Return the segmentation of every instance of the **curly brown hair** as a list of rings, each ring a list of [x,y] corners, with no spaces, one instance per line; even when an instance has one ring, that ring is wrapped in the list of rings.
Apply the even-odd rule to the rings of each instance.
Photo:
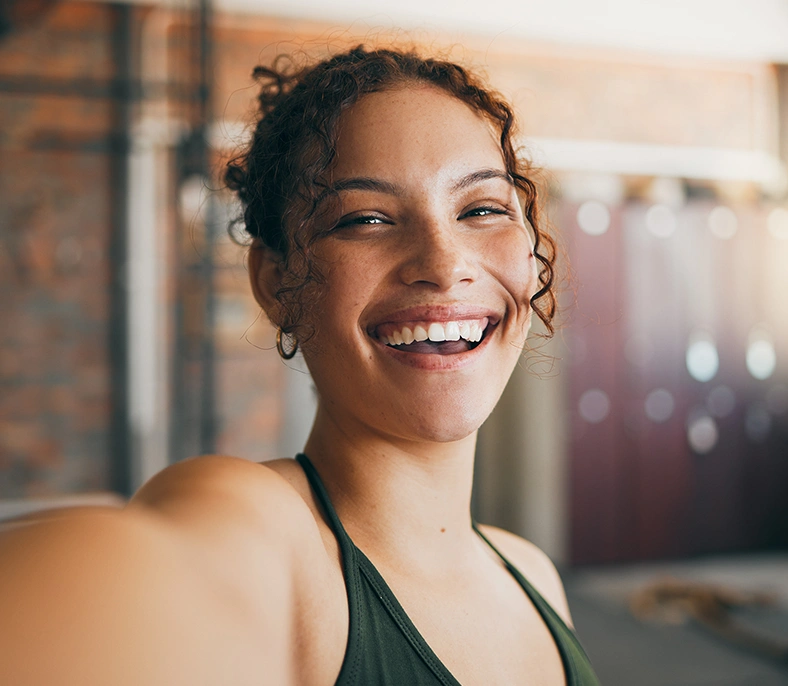
[[[556,248],[553,239],[541,228],[537,187],[531,176],[532,170],[529,160],[516,151],[513,143],[515,118],[512,108],[501,95],[485,86],[479,77],[451,61],[421,57],[415,50],[368,49],[362,45],[301,69],[280,56],[271,67],[258,65],[252,75],[261,85],[257,123],[249,147],[228,163],[225,178],[228,187],[237,193],[244,213],[239,219],[256,246],[263,245],[282,256],[285,278],[275,296],[282,310],[277,323],[286,334],[302,329],[307,313],[306,288],[324,284],[324,278],[310,251],[314,243],[326,233],[315,226],[319,206],[330,191],[325,178],[335,158],[339,119],[343,113],[364,95],[411,83],[435,86],[464,102],[491,123],[499,133],[505,167],[513,181],[534,236],[534,254],[540,265],[538,276],[539,288],[529,301],[532,308],[552,335],[556,301],[554,289]]]

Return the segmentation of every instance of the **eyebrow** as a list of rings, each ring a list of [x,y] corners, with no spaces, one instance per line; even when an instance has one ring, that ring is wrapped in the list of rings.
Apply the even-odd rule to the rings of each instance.
[[[463,177],[454,184],[451,190],[453,192],[463,190],[479,182],[492,179],[499,179],[503,180],[510,185],[514,187],[514,181],[509,173],[498,169],[489,168],[473,172]]]
[[[404,195],[404,189],[395,183],[371,177],[352,177],[336,181],[328,188],[329,192],[338,193],[342,191],[363,190],[383,193],[396,196]],[[452,185],[450,192],[454,193],[465,189],[483,181],[494,179],[504,180],[508,185],[515,186],[510,174],[503,170],[488,168],[472,172],[463,177]]]
[[[351,190],[362,190],[378,192],[394,195],[402,195],[403,191],[401,187],[394,183],[371,177],[353,177],[345,179],[340,179],[329,186],[328,190],[335,193]]]

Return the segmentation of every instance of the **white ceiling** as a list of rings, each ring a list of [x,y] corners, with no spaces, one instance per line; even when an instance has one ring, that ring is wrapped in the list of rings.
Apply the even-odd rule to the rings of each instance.
[[[216,8],[237,12],[321,20],[345,25],[355,22],[361,33],[366,26],[470,32],[492,35],[521,36],[538,40],[583,46],[600,46],[652,52],[751,61],[788,63],[788,0],[426,0],[243,0],[214,0]]]

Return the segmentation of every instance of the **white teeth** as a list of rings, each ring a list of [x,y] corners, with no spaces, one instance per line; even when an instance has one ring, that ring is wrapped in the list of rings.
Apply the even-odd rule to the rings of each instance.
[[[428,332],[429,340],[435,342],[440,342],[446,340],[446,333],[443,326],[438,323],[432,323],[429,327]]]
[[[408,345],[414,342],[419,342],[428,340],[434,342],[465,340],[471,342],[477,342],[481,340],[488,320],[484,320],[485,327],[480,321],[465,321],[433,322],[426,325],[418,324],[412,329],[404,325],[401,330],[393,331],[390,336],[384,335],[380,336],[381,341],[392,346]]]

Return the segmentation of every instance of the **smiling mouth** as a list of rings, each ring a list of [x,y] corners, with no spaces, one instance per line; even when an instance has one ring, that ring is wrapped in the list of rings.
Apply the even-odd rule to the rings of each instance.
[[[488,316],[480,319],[440,322],[422,322],[406,324],[388,324],[377,327],[377,338],[386,345],[402,352],[420,354],[452,355],[470,351],[477,347],[492,327]]]

